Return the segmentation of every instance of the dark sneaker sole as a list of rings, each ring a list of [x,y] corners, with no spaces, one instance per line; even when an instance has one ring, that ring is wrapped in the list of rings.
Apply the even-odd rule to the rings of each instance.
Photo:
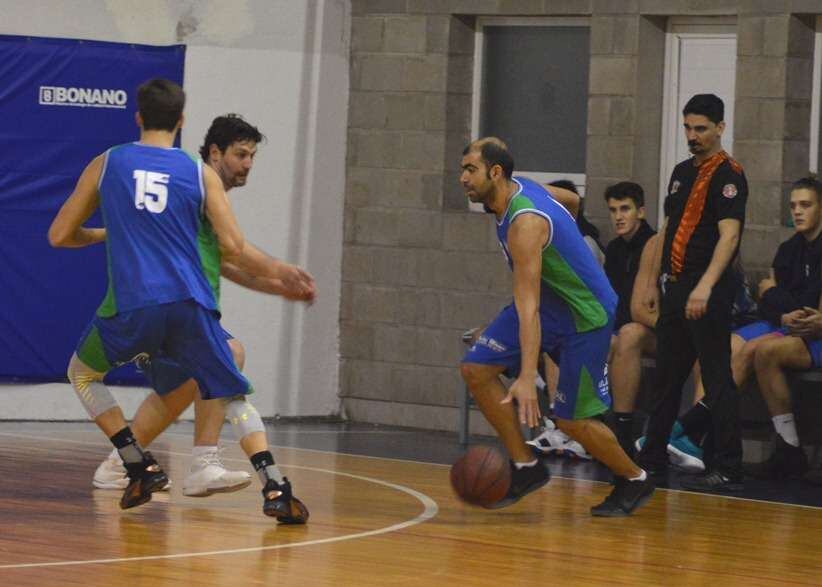
[[[693,485],[688,486],[690,484],[680,482],[681,488],[690,491],[703,493],[722,494],[730,494],[742,492],[744,489],[744,483],[727,483],[712,487]]]
[[[626,517],[631,515],[637,509],[643,506],[653,495],[656,488],[652,487],[648,492],[641,494],[632,507],[627,511],[621,508],[607,509],[596,509],[597,506],[590,508],[591,515],[595,517]]]
[[[545,486],[551,480],[549,475],[545,480],[529,488],[518,496],[504,498],[497,502],[486,506],[481,506],[485,509],[493,510],[500,509],[512,505],[531,493]]]
[[[126,489],[120,501],[120,505],[121,509],[128,509],[142,505],[150,501],[152,497],[152,492],[161,491],[168,483],[168,478],[163,472],[154,476],[143,486],[143,479],[130,484]]]
[[[182,491],[183,495],[187,497],[206,497],[220,493],[232,493],[247,488],[253,480],[249,479],[239,484],[218,488],[208,488],[201,492],[195,493],[187,493],[184,487]]]
[[[264,504],[263,513],[268,516],[276,518],[279,523],[285,525],[298,525],[305,524],[309,517],[309,512],[306,506],[298,499],[292,497],[288,506],[288,512],[276,507],[264,507],[268,504]]]

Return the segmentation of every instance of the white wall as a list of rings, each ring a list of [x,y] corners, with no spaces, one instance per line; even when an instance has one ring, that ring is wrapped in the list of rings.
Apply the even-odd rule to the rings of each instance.
[[[246,373],[257,391],[252,398],[263,416],[326,415],[338,412],[338,342],[348,85],[349,0],[142,0],[136,3],[129,0],[33,0],[26,2],[0,0],[0,34],[75,38],[162,45],[186,43],[185,86],[188,96],[182,147],[195,152],[213,116],[229,112],[241,113],[267,136],[268,141],[261,145],[247,186],[229,192],[247,239],[271,254],[306,267],[317,279],[320,300],[309,309],[223,283],[223,325],[247,346]],[[85,414],[67,384],[31,386],[2,385],[4,419],[85,419]],[[143,394],[127,390],[117,393],[128,414],[138,404]]]

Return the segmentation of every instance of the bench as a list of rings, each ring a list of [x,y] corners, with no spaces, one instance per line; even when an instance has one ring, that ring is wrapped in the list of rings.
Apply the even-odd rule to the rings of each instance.
[[[794,402],[798,426],[803,445],[815,446],[814,457],[822,443],[822,368],[788,374],[794,396]],[[771,419],[761,395],[756,389],[755,378],[753,377],[743,393],[740,408],[740,415],[744,437],[771,436]],[[458,412],[458,438],[461,445],[467,445],[469,441],[470,410],[475,403],[466,385],[459,393],[457,402]],[[641,365],[643,370],[637,404],[637,411],[646,413],[652,391],[654,377],[652,373],[656,366],[655,358],[643,356]],[[462,334],[462,341],[467,345],[472,344],[478,329],[472,329]],[[693,392],[686,390],[683,394],[683,409],[690,405]]]

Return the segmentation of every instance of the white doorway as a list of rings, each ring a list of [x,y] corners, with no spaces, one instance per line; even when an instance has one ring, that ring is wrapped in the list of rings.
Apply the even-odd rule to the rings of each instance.
[[[736,51],[736,26],[734,17],[717,17],[713,18],[671,18],[668,23],[664,87],[659,201],[658,206],[658,226],[662,225],[664,218],[664,200],[670,175],[675,165],[690,156],[682,127],[682,109],[692,95],[702,93],[714,93],[724,101],[726,127],[722,141],[724,149],[732,155],[735,87]]]

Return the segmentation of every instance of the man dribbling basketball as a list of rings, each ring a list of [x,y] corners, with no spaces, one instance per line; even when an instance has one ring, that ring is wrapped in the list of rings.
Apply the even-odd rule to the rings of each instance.
[[[596,516],[627,516],[650,497],[655,489],[646,472],[635,465],[620,447],[611,430],[598,418],[610,407],[606,367],[617,297],[578,231],[572,216],[540,185],[523,177],[513,177],[514,161],[504,142],[490,136],[471,143],[463,152],[460,181],[468,198],[496,215],[498,240],[513,272],[514,303],[505,307],[466,353],[460,371],[481,410],[500,436],[511,458],[511,483],[506,497],[489,507],[505,507],[549,482],[550,474],[543,457],[535,455],[525,442],[519,424],[537,425],[541,416],[535,386],[539,353],[547,352],[561,367],[554,409],[558,427],[613,471],[616,477],[613,492],[590,512]],[[517,378],[506,392],[499,376],[503,374]],[[515,398],[518,403],[518,415],[511,404]]]

